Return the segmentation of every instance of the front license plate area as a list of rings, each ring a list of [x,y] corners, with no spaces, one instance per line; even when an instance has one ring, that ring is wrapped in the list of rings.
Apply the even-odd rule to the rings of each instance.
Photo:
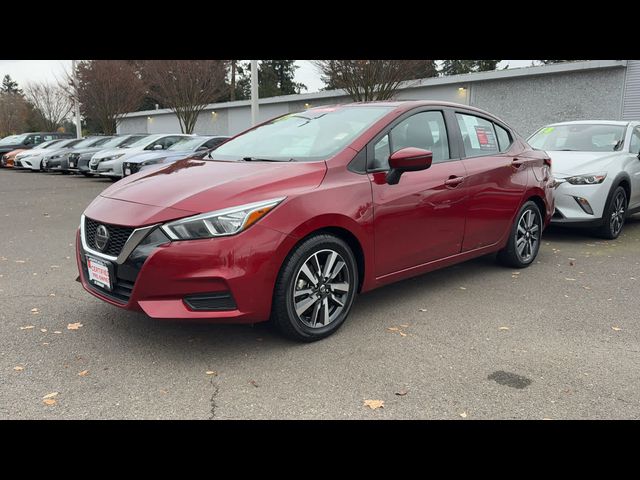
[[[87,268],[90,282],[109,291],[112,291],[112,284],[111,279],[112,275],[110,266],[108,262],[101,260],[95,258],[87,255]]]

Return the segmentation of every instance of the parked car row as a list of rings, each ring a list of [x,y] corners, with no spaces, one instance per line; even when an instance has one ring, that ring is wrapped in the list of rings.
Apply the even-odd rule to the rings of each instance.
[[[65,174],[74,172],[89,176],[103,176],[115,180],[154,166],[170,163],[190,156],[200,158],[230,137],[224,136],[203,136],[180,134],[130,134],[111,136],[93,136],[81,139],[59,138],[37,143],[35,147],[27,149],[23,143],[18,144],[14,138],[7,140],[5,148],[6,152],[2,157],[2,166],[6,168],[27,169],[34,171],[59,172]],[[13,136],[27,138],[37,134],[24,134],[20,136]],[[38,134],[41,139],[51,134]],[[0,141],[1,146],[6,139]],[[127,167],[122,167],[126,161]]]

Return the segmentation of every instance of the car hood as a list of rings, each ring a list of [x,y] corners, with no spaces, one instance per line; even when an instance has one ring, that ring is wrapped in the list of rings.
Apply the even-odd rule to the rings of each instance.
[[[597,173],[601,171],[606,171],[609,164],[616,159],[624,156],[624,152],[587,152],[565,151],[547,151],[552,161],[552,173],[556,176]]]
[[[317,187],[324,177],[327,168],[325,162],[229,162],[186,159],[160,168],[138,173],[119,181],[101,193],[103,197],[157,207],[161,207],[195,213],[201,213],[273,198],[297,194]]]
[[[60,149],[54,150],[49,150],[46,154],[46,156],[50,157],[52,156],[63,155],[70,152],[74,151],[76,151],[71,148],[64,148]]]
[[[79,153],[77,154],[84,155],[91,154],[104,150],[100,147],[85,147],[87,148],[75,149],[74,148],[74,153]]]
[[[91,159],[101,159],[115,155],[120,154],[126,154],[128,155],[132,153],[142,151],[142,149],[137,148],[133,149],[129,148],[116,148],[112,149],[108,149],[98,150]]]
[[[171,157],[183,158],[187,156],[193,152],[187,151],[186,152],[161,150],[159,151],[137,152],[125,161],[132,163],[140,163],[151,160],[160,159]]]

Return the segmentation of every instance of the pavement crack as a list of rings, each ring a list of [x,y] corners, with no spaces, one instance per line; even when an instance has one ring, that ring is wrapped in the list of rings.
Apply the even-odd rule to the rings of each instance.
[[[212,385],[214,389],[214,390],[210,398],[210,415],[208,419],[210,420],[214,420],[216,416],[216,411],[218,407],[217,403],[216,402],[216,398],[219,392],[219,387],[216,383],[215,385],[212,381]]]

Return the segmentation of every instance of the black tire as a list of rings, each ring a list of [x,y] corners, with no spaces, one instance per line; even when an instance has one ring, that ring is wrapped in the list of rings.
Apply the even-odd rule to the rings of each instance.
[[[283,263],[274,290],[271,320],[283,335],[296,341],[311,342],[322,339],[336,332],[345,321],[351,309],[359,282],[357,265],[355,257],[349,246],[338,237],[328,234],[317,234],[308,238],[291,251]],[[335,284],[322,278],[316,287],[307,282],[310,289],[315,291],[314,295],[318,300],[300,314],[295,312],[294,299],[294,290],[301,292],[300,282],[305,283],[305,276],[301,276],[303,267],[316,253],[320,259],[325,254],[327,259],[332,253],[328,252],[334,252],[339,256],[334,258],[334,268],[339,271],[340,285],[348,285],[348,291],[340,299],[342,307],[332,299],[338,291],[331,288],[320,291],[321,287]],[[313,327],[304,323],[302,319],[309,310],[315,326],[321,316],[325,319],[335,315],[335,318],[320,326]],[[302,296],[303,300],[313,300],[312,295]],[[341,261],[345,264],[338,270]],[[325,261],[323,268],[329,262]],[[316,303],[320,306],[316,310]],[[330,313],[331,308],[336,308]]]
[[[614,190],[604,210],[603,217],[603,225],[596,231],[596,235],[604,239],[616,239],[620,234],[624,225],[628,201],[625,189],[621,186],[617,186]]]
[[[497,258],[499,262],[506,266],[513,268],[524,268],[529,266],[536,258],[540,247],[543,225],[541,212],[535,202],[531,201],[527,201],[520,209],[518,213],[515,217],[514,223],[509,234],[509,239],[506,247],[498,252]],[[524,233],[518,228],[522,221],[526,223],[527,219],[533,219],[533,224],[537,226],[537,231],[524,225],[525,231]],[[520,241],[524,242],[523,253],[518,246]],[[528,237],[525,232],[529,233]]]

